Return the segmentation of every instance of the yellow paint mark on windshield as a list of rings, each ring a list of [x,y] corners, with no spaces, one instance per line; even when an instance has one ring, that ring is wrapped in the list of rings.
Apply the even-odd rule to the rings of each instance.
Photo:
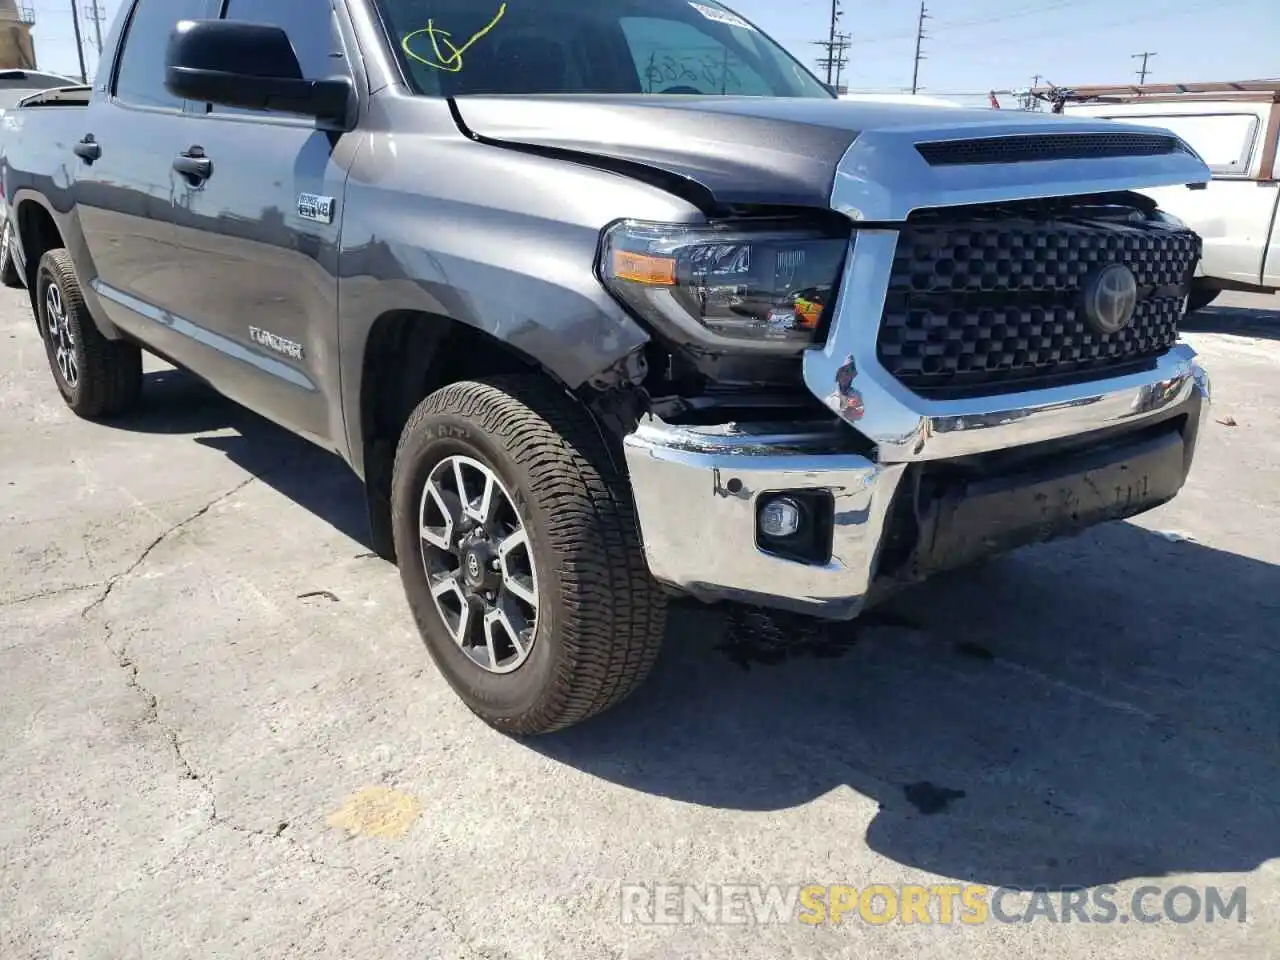
[[[495,27],[506,13],[506,3],[503,2],[494,16],[488,23],[459,46],[455,45],[451,38],[451,33],[436,26],[433,19],[429,19],[426,27],[412,32],[402,38],[402,48],[407,56],[424,65],[449,72],[461,72],[463,65],[463,54]],[[411,42],[420,37],[428,37],[433,50],[429,56],[421,54],[411,48]]]

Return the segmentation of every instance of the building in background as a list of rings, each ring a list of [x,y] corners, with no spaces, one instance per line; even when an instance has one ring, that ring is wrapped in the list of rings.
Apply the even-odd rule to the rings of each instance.
[[[37,66],[35,51],[31,34],[34,18],[32,10],[27,7],[20,7],[16,0],[0,0],[0,69],[21,69],[34,70]]]

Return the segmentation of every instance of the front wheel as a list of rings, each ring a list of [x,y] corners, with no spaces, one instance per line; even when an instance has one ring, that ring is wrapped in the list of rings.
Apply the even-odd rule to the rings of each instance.
[[[665,624],[665,595],[648,573],[630,491],[589,412],[578,401],[543,378],[529,374],[453,383],[420,403],[403,431],[394,466],[392,508],[396,552],[408,602],[429,652],[446,679],[471,710],[494,727],[513,734],[543,734],[578,723],[621,701],[645,679],[657,657]]]

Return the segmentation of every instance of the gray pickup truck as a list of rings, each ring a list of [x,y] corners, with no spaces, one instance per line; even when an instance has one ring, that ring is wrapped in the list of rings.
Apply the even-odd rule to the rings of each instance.
[[[670,599],[684,596],[834,620],[851,619],[899,586],[999,552],[1145,511],[1174,497],[1185,481],[1208,400],[1208,379],[1177,331],[1201,248],[1198,237],[1136,190],[1207,182],[1209,169],[1183,141],[1165,131],[1085,119],[840,101],[779,45],[715,0],[321,0],[276,0],[129,0],[113,28],[95,86],[35,98],[13,113],[1,175],[14,248],[59,390],[80,417],[120,417],[144,397],[143,350],[192,371],[222,393],[344,458],[365,482],[373,546],[399,566],[409,606],[432,658],[467,706],[509,733],[551,732],[594,715],[633,691],[656,660]]]

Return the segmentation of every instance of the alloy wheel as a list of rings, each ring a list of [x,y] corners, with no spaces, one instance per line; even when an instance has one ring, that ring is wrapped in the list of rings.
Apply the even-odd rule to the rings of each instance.
[[[46,292],[46,330],[51,347],[54,351],[56,364],[63,379],[67,386],[73,389],[77,386],[79,371],[76,356],[75,341],[60,287],[57,283],[50,283]]]
[[[420,499],[419,522],[424,567],[438,612],[458,647],[479,667],[494,674],[512,673],[528,660],[536,636],[538,612],[538,579],[527,527],[509,491],[491,468],[469,456],[447,456],[430,471]]]

